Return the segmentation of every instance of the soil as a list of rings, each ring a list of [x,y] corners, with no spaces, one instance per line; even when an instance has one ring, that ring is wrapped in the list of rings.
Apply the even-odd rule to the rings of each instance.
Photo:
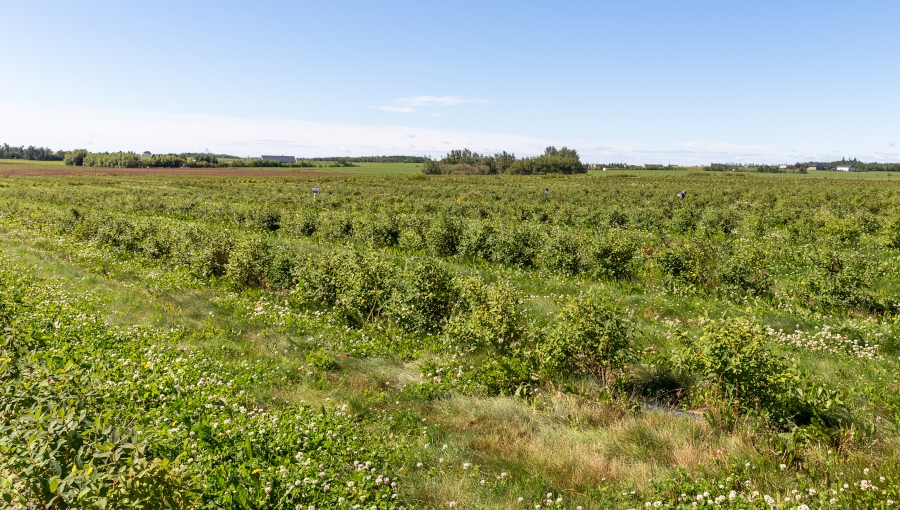
[[[13,176],[61,176],[94,175],[170,175],[223,177],[305,177],[314,176],[318,177],[342,175],[336,172],[306,171],[289,171],[269,169],[248,168],[109,168],[61,167],[35,167],[31,168],[21,167],[0,167],[0,176],[6,177]]]

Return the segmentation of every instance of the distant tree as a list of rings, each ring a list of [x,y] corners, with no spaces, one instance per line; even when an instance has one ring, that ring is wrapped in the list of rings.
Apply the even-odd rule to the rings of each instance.
[[[24,146],[18,147],[10,146],[4,143],[0,148],[0,158],[5,159],[17,159],[47,161],[62,160],[66,151],[59,151],[55,152],[48,148],[31,146],[25,147]]]
[[[436,161],[430,158],[426,158],[423,164],[422,170],[424,174],[429,175],[434,175],[441,174],[441,168],[440,164]]]
[[[576,150],[565,147],[558,149],[552,146],[546,148],[544,154],[540,156],[532,158],[524,158],[516,161],[508,168],[507,172],[514,174],[526,174],[555,173],[564,174],[587,173],[587,167],[581,162]]]
[[[84,160],[88,153],[88,151],[84,149],[76,149],[65,154],[64,161],[65,165],[70,166],[82,166]]]

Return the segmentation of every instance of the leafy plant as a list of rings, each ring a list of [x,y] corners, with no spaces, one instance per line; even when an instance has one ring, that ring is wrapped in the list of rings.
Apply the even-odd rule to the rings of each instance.
[[[552,330],[539,344],[538,351],[544,373],[554,377],[563,377],[574,374],[595,376],[606,383],[611,379],[611,375],[620,370],[633,358],[632,343],[633,332],[628,320],[614,307],[596,298],[588,296],[582,296],[571,300],[559,314]]]

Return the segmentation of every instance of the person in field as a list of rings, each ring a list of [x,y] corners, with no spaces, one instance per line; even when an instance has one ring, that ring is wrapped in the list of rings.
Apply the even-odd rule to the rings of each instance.
[[[687,191],[683,190],[676,194],[679,198],[680,199],[684,199],[686,196],[686,192]]]

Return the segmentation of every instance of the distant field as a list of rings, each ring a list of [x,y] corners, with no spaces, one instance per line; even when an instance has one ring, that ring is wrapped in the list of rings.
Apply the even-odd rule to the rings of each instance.
[[[0,168],[26,168],[49,167],[61,167],[65,165],[62,161],[37,161],[14,159],[0,159]]]
[[[14,174],[24,170],[51,168],[59,171],[65,169],[67,174],[89,173],[146,174],[150,173],[200,175],[206,174],[219,176],[228,175],[266,175],[270,172],[274,175],[285,174],[342,174],[374,176],[403,175],[421,173],[421,165],[413,163],[357,163],[358,166],[346,168],[259,168],[255,167],[239,168],[179,169],[126,169],[108,168],[98,169],[83,167],[66,167],[63,162],[55,161],[35,161],[11,159],[0,159],[0,170],[12,170]],[[40,172],[25,172],[29,174],[40,174]]]
[[[691,174],[728,175],[742,175],[772,178],[796,177],[801,178],[827,178],[858,180],[900,180],[900,174],[893,174],[889,172],[848,172],[826,171],[812,171],[806,174],[787,174],[744,172],[708,172],[699,168],[678,168],[670,170],[623,169],[597,170],[590,170],[587,175],[624,175],[647,176],[682,176]]]
[[[353,163],[358,166],[347,168],[317,168],[283,169],[286,170],[294,170],[316,172],[336,173],[362,175],[405,175],[421,173],[421,164],[417,163]]]

